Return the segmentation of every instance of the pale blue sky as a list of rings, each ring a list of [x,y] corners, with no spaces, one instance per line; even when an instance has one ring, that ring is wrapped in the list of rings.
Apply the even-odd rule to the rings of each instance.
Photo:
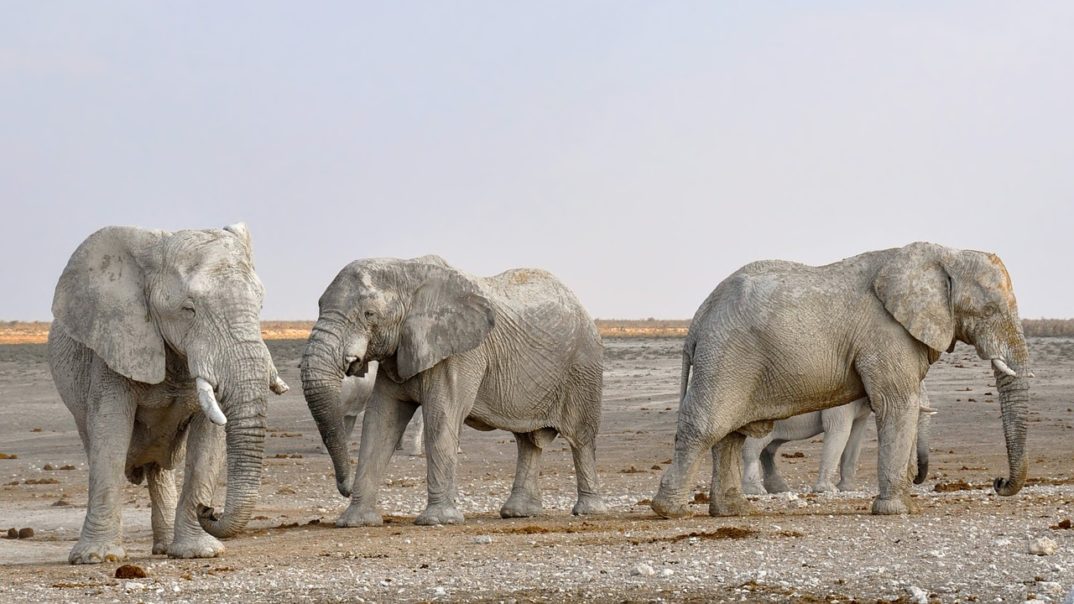
[[[357,257],[438,254],[469,273],[492,274],[513,266],[546,267],[569,284],[595,316],[688,318],[719,280],[746,262],[771,257],[818,263],[918,240],[998,252],[1010,268],[1024,317],[1074,317],[1074,34],[1074,3],[620,2],[199,2],[5,2],[0,20],[0,195],[5,223],[0,241],[0,319],[47,319],[54,283],[72,250],[89,232],[111,223],[171,229],[218,226],[244,219],[253,233],[259,274],[266,286],[265,318],[316,318],[316,300],[341,266]]]

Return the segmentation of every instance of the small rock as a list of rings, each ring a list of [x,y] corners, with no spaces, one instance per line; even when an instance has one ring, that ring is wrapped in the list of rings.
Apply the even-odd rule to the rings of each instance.
[[[1037,589],[1046,594],[1053,595],[1058,595],[1062,593],[1062,585],[1057,582],[1041,581],[1036,584]]]
[[[442,586],[438,586],[433,589],[434,596],[439,597],[446,596],[447,594],[446,589]]]
[[[146,589],[146,585],[144,583],[133,581],[128,581],[123,587],[128,591],[138,591]]]
[[[489,544],[493,542],[492,536],[487,535],[481,535],[473,538],[473,542],[477,544]]]
[[[651,576],[655,574],[655,571],[652,566],[644,563],[639,563],[632,569],[631,574],[635,576]]]
[[[18,531],[17,535],[18,539],[28,539],[34,537],[34,530],[31,528],[23,528]]]
[[[666,568],[659,573],[663,577],[670,577],[674,575],[674,570]]]
[[[927,592],[919,587],[910,584],[906,589],[910,596],[910,599],[913,604],[928,604],[929,601]]]
[[[1040,537],[1029,542],[1028,553],[1040,556],[1055,554],[1057,547],[1057,543],[1053,540],[1047,537]]]
[[[145,578],[148,576],[146,572],[142,567],[136,565],[126,564],[117,568],[114,575],[118,579],[126,579]]]

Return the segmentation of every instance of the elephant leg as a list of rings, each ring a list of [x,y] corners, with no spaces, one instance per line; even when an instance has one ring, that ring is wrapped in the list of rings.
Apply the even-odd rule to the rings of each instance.
[[[407,455],[412,457],[421,456],[423,451],[424,415],[419,407],[410,423],[411,428],[409,434],[404,432],[402,440],[397,448],[403,451]]]
[[[749,515],[751,506],[744,496],[741,490],[742,477],[741,450],[746,436],[738,432],[731,432],[725,436],[712,447],[713,475],[710,490],[709,512],[710,516],[734,516]]]
[[[379,526],[383,524],[383,519],[376,506],[377,492],[383,481],[389,461],[407,426],[419,406],[415,403],[396,399],[377,388],[366,409],[362,427],[362,435],[359,450],[359,460],[356,466],[350,505],[335,522],[337,527]]]
[[[216,480],[220,474],[225,458],[225,429],[210,422],[205,415],[199,412],[192,419],[187,437],[185,466],[183,483],[175,513],[174,539],[167,549],[167,554],[173,558],[209,558],[218,556],[225,551],[225,546],[201,527],[197,517],[198,506],[212,507]]]
[[[174,522],[177,499],[174,470],[165,469],[156,464],[152,464],[147,473],[148,488],[151,501],[151,521],[153,537],[153,543],[152,554],[167,554],[167,549],[174,539]]]
[[[841,491],[851,491],[856,489],[856,473],[859,466],[861,448],[867,426],[868,414],[863,417],[856,418],[852,424],[846,447],[843,451],[840,463],[840,481],[836,487]]]
[[[773,440],[771,433],[761,438],[747,438],[742,448],[743,472],[742,491],[747,494],[760,495],[767,492],[763,484],[764,479],[760,463],[760,456],[765,447]]]
[[[813,488],[813,492],[832,492],[836,490],[833,478],[846,447],[852,430],[853,418],[844,413],[826,414],[821,413],[824,426],[824,435],[820,466],[817,480]],[[825,411],[844,411],[841,408]]]
[[[125,464],[134,423],[135,407],[127,388],[118,377],[111,375],[100,375],[91,388],[91,400],[86,421],[87,451],[89,466],[89,487],[87,510],[79,540],[68,555],[70,564],[89,564],[125,560],[127,556],[122,544],[122,492]]]
[[[775,439],[762,449],[759,458],[763,474],[763,482],[764,490],[768,493],[781,493],[791,490],[779,472],[778,466],[776,462],[776,454],[781,446],[788,441],[780,439]]]
[[[438,392],[422,405],[425,424],[425,445],[427,461],[427,476],[428,496],[426,509],[416,518],[415,523],[421,525],[456,524],[464,521],[463,515],[455,505],[456,492],[455,477],[460,430],[463,420],[469,412],[476,397],[477,385],[464,380],[462,385],[458,378],[445,381],[451,381],[450,396],[442,391]]]
[[[607,512],[607,507],[599,493],[599,486],[595,453],[595,441],[591,439],[588,443],[577,444],[571,443],[572,452],[577,480],[578,499],[572,510],[572,515],[592,515],[603,514]]]
[[[539,473],[539,465],[542,449],[537,443],[536,434],[514,433],[517,447],[517,458],[516,473],[510,496],[500,510],[500,516],[504,518],[519,517],[529,517],[539,515],[542,509],[541,497],[537,481]],[[555,434],[555,430],[549,430],[552,436],[546,440],[551,441]]]
[[[873,514],[902,514],[911,512],[911,505],[909,497],[910,483],[908,472],[919,410],[918,395],[915,391],[903,400],[893,399],[886,400],[870,395],[871,400],[882,402],[875,407],[878,436],[878,464],[879,494],[873,503],[872,510]]]

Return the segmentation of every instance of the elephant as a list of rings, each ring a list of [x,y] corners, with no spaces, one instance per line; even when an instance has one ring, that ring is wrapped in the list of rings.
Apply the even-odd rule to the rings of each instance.
[[[573,514],[596,514],[607,510],[598,492],[594,441],[600,425],[603,347],[595,325],[574,294],[549,273],[534,269],[514,269],[486,279],[467,275],[434,255],[413,259],[365,259],[346,264],[319,299],[319,317],[312,330],[300,366],[304,395],[333,463],[337,489],[352,501],[336,522],[337,526],[382,525],[375,499],[388,462],[410,418],[420,404],[425,421],[424,446],[427,459],[427,506],[414,522],[420,525],[463,523],[465,517],[456,507],[455,476],[459,433],[463,423],[480,430],[502,429],[514,433],[519,458],[511,494],[500,510],[501,517],[530,517],[543,510],[537,482],[541,450],[561,433],[571,447],[577,476],[577,499]],[[351,479],[340,387],[345,375],[362,375],[374,360],[380,365],[364,418],[357,466]]]
[[[218,538],[234,537],[249,521],[259,492],[266,427],[266,388],[282,395],[288,388],[277,372],[259,331],[263,287],[254,270],[251,240],[247,227],[240,223],[222,229],[166,231],[117,226],[106,227],[90,235],[72,254],[56,286],[52,307],[54,317],[47,344],[51,374],[61,398],[74,417],[89,461],[88,505],[79,540],[68,555],[71,564],[124,560],[121,516],[123,476],[136,485],[147,479],[151,503],[152,553],[182,558],[219,556],[225,548]],[[209,507],[225,453],[227,465],[226,502],[222,516]],[[185,457],[184,482],[177,503],[174,471]]]
[[[349,376],[344,379],[341,386],[341,404],[344,411],[344,440],[348,439],[352,433],[358,417],[363,414],[373,391],[378,365],[377,361],[370,361],[365,376]],[[414,428],[408,438],[402,439],[397,449],[410,456],[418,456],[422,455],[423,417],[419,409],[411,422]]]
[[[992,364],[998,391],[1010,474],[994,481],[993,488],[1001,496],[1015,495],[1025,483],[1027,468],[1025,449],[1030,379],[1029,357],[1010,277],[1001,259],[993,254],[918,242],[899,248],[869,252],[820,267],[775,260],[750,263],[723,280],[700,306],[689,327],[683,350],[682,374],[673,459],[665,471],[650,507],[661,517],[681,517],[689,514],[687,499],[702,451],[712,449],[713,467],[709,512],[712,516],[748,514],[751,508],[741,491],[741,449],[747,436],[761,437],[772,430],[774,420],[842,405],[866,396],[877,420],[879,492],[872,505],[873,514],[898,514],[910,512],[908,467],[922,393],[921,384],[931,364],[958,341],[973,345],[978,355]]]
[[[823,447],[818,478],[812,490],[816,492],[849,491],[856,489],[855,481],[861,445],[865,432],[866,421],[872,413],[868,399],[862,398],[843,405],[775,421],[771,433],[761,438],[747,437],[742,448],[742,457],[744,469],[742,489],[745,494],[781,493],[790,490],[778,471],[775,461],[778,448],[787,441],[808,439],[824,433]],[[929,406],[926,388],[922,386],[922,405],[919,412],[916,441],[916,452],[910,463],[916,469],[913,483],[920,484],[927,478],[929,454],[928,437],[930,418],[935,411]],[[833,483],[833,477],[838,463],[840,478],[838,485]]]

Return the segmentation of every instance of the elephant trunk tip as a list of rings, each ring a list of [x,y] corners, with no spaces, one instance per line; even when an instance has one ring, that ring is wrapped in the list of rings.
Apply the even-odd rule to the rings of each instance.
[[[245,527],[246,520],[237,520],[230,516],[226,520],[217,513],[214,508],[203,505],[199,505],[197,511],[197,515],[199,523],[204,530],[211,535],[218,538],[229,538],[234,536]]]

